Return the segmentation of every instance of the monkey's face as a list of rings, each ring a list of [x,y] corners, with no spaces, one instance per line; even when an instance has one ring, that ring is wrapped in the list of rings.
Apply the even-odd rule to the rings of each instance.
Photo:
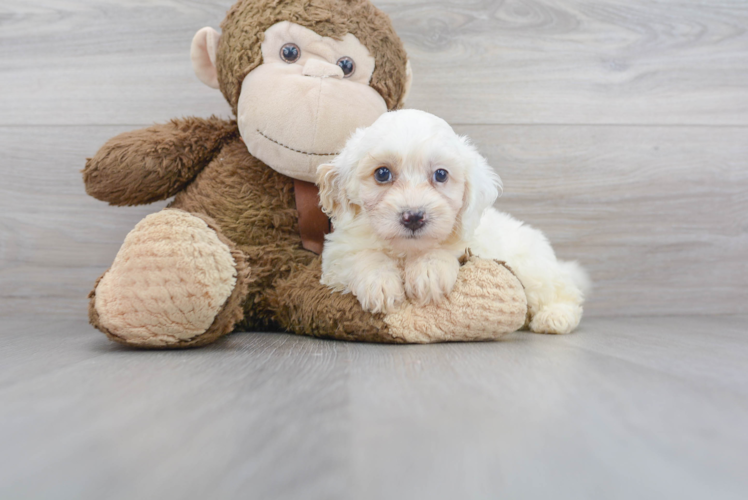
[[[241,135],[253,155],[276,170],[293,178],[314,182],[318,165],[329,161],[340,152],[350,134],[359,127],[368,126],[388,110],[385,101],[369,84],[374,70],[375,60],[353,34],[348,34],[341,40],[323,37],[304,27],[285,21],[273,26],[266,31],[262,47],[263,63],[244,78],[238,105],[238,123]]]
[[[342,149],[351,133],[358,128],[371,125],[378,117],[387,112],[386,101],[369,85],[375,68],[375,60],[364,45],[353,34],[348,34],[341,40],[320,36],[311,30],[287,21],[274,25],[265,31],[261,47],[263,62],[243,79],[237,110],[237,119],[240,132],[251,154],[281,173],[297,179],[314,182],[319,164],[331,161]],[[212,41],[209,36],[203,36],[209,56]]]

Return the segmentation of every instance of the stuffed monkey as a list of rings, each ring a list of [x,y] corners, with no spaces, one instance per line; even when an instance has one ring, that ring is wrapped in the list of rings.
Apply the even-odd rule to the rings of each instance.
[[[329,223],[320,210],[314,181],[317,166],[333,158],[356,128],[372,124],[382,113],[402,107],[412,79],[406,53],[387,16],[365,0],[240,0],[229,10],[220,34],[209,27],[199,31],[193,41],[191,58],[199,80],[221,91],[233,109],[236,120],[186,118],[119,135],[108,142],[87,162],[83,174],[87,194],[113,205],[137,205],[175,197],[167,208],[144,219],[128,234],[111,267],[100,277],[89,297],[90,322],[114,341],[137,347],[175,348],[205,345],[233,330],[275,330],[338,339],[396,343],[494,339],[523,326],[528,311],[522,285],[503,264],[466,255],[455,289],[444,304],[419,307],[410,304],[389,315],[365,313],[353,295],[332,292],[320,284],[320,248]]]

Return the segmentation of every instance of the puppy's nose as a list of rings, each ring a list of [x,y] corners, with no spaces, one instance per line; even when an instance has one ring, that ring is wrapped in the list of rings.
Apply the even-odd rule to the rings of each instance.
[[[425,220],[424,213],[421,211],[416,212],[408,211],[402,214],[401,220],[401,224],[412,231],[420,230],[425,224]]]

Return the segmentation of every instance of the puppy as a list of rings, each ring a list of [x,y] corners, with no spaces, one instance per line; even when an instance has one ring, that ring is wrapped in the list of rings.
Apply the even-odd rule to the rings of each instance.
[[[421,305],[444,300],[454,286],[460,266],[458,259],[468,248],[479,257],[506,261],[525,287],[531,319],[529,326],[533,332],[568,334],[580,323],[585,290],[590,286],[587,275],[577,263],[559,261],[543,233],[492,208],[502,187],[500,178],[465,137],[458,136],[444,120],[422,111],[402,110],[384,114],[370,127],[356,131],[336,160],[317,169],[322,209],[333,219],[334,231],[327,238],[322,257],[322,283],[336,290],[353,293],[365,309],[374,313],[393,311],[407,299]]]

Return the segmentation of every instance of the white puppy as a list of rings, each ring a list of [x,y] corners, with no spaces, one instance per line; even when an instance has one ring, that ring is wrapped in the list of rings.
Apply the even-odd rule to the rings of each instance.
[[[408,298],[418,304],[441,301],[454,286],[459,270],[459,258],[468,248],[478,257],[506,261],[525,287],[531,319],[530,330],[545,333],[569,333],[580,323],[584,294],[589,282],[584,270],[575,263],[558,261],[552,248],[542,233],[492,208],[501,188],[500,178],[466,138],[458,136],[444,120],[422,111],[404,110],[385,114],[370,127],[356,131],[334,162],[317,168],[322,208],[333,218],[334,231],[327,238],[322,258],[322,283],[340,291],[352,292],[367,311],[390,312]]]

